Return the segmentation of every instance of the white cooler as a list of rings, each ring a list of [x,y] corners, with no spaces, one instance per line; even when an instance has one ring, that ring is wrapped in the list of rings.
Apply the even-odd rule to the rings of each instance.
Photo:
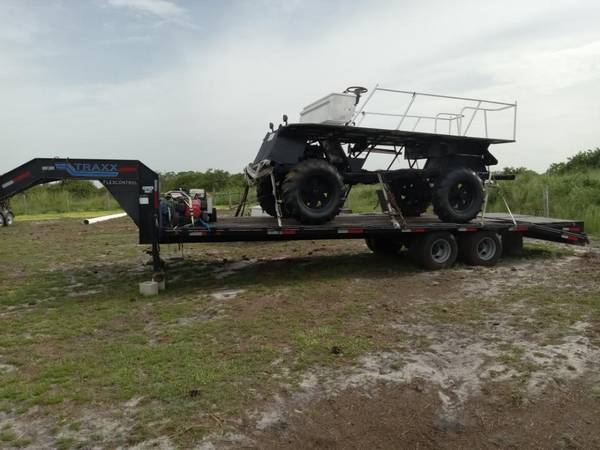
[[[318,123],[338,125],[343,125],[350,122],[355,112],[355,103],[356,99],[355,95],[350,94],[332,93],[312,103],[304,108],[300,114],[300,123]]]

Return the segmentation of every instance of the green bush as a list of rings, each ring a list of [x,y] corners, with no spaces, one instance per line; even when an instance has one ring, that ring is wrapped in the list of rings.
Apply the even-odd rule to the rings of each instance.
[[[168,172],[160,175],[161,191],[166,191],[181,188],[189,189],[194,188],[202,188],[209,192],[226,191],[242,191],[245,185],[243,174],[230,174],[229,172],[217,169],[210,169],[205,172],[196,172],[192,171],[180,172]]]
[[[540,174],[527,170],[519,170],[514,181],[499,182],[497,188],[490,189],[488,211],[506,211],[501,195],[505,197],[513,212],[525,214],[544,215],[544,189],[548,189],[549,205],[549,213],[550,217],[584,220],[587,232],[600,233],[600,149],[581,152],[571,158],[565,163],[553,164],[545,174]]]
[[[593,150],[581,151],[572,157],[568,158],[567,162],[556,163],[552,164],[548,170],[547,174],[562,174],[600,169],[600,147]]]

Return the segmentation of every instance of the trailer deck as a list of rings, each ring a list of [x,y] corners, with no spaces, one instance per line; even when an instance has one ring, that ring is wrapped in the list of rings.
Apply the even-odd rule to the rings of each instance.
[[[201,227],[161,228],[160,243],[256,241],[369,238],[370,236],[426,233],[434,231],[448,231],[462,233],[490,230],[498,233],[515,232],[522,233],[528,237],[582,245],[587,242],[583,222],[574,220],[566,220],[523,215],[513,215],[516,225],[509,214],[495,213],[487,214],[484,221],[475,220],[467,224],[460,224],[443,222],[433,215],[426,215],[419,217],[407,218],[404,226],[400,228],[395,227],[387,214],[375,213],[371,214],[341,214],[330,222],[322,225],[304,225],[293,219],[282,219],[282,227],[278,226],[276,218],[270,217],[228,217],[220,218],[217,223],[210,224],[209,228]]]

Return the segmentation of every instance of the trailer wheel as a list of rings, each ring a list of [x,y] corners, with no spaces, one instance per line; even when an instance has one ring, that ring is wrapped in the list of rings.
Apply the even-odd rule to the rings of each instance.
[[[475,218],[480,211],[483,203],[484,194],[483,189],[483,183],[479,177],[473,170],[463,167],[454,170],[441,177],[434,191],[433,199],[434,211],[439,218],[443,221],[461,223],[467,222]]]
[[[330,221],[339,213],[344,201],[344,187],[343,180],[336,168],[324,160],[320,159],[308,159],[297,164],[286,176],[282,186],[282,193],[284,208],[290,215],[305,224],[320,224]]]
[[[6,215],[4,219],[4,224],[7,226],[13,225],[14,221],[14,215],[13,213],[9,211]]]
[[[502,238],[503,254],[509,256],[513,256],[517,257],[523,255],[523,234],[520,232],[507,232],[502,234]]]
[[[502,254],[502,243],[499,237],[495,232],[487,231],[478,231],[480,232],[469,233],[462,236],[459,241],[459,250],[461,258],[466,263],[470,265],[481,266],[492,266],[496,264]]]
[[[265,212],[271,216],[275,217],[276,215],[275,197],[273,195],[272,185],[270,177],[265,177],[258,180],[256,187],[257,195],[257,199],[261,207]]]
[[[397,180],[391,184],[391,190],[404,217],[418,217],[426,211],[431,201],[431,195],[429,186],[422,180],[416,179],[411,181],[401,180]]]
[[[445,232],[428,233],[414,241],[409,250],[414,260],[425,268],[432,270],[437,270],[449,267],[456,261],[458,250],[455,237],[451,233]]]
[[[2,213],[0,213],[0,227],[5,226],[6,224],[5,219]]]
[[[390,238],[374,237],[369,237],[365,239],[365,241],[367,246],[373,253],[381,255],[394,255],[400,252],[402,248],[402,244],[399,240]]]

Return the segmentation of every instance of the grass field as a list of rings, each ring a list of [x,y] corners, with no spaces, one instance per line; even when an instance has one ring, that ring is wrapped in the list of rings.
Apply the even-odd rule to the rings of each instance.
[[[491,392],[495,402],[489,408],[503,418],[527,413],[527,403],[537,401],[533,381],[556,379],[563,390],[587,393],[587,403],[579,409],[591,428],[598,426],[596,415],[600,393],[598,374],[600,335],[600,289],[597,276],[600,263],[594,253],[577,253],[570,247],[529,244],[525,258],[504,260],[498,268],[474,269],[464,266],[438,273],[421,272],[402,258],[382,259],[370,254],[360,241],[217,244],[162,248],[168,267],[168,289],[156,298],[139,297],[137,284],[150,278],[148,257],[136,242],[136,230],[129,218],[85,227],[76,218],[40,221],[40,216],[0,230],[0,392],[0,448],[111,448],[136,445],[140,448],[190,448],[202,444],[232,449],[247,444],[253,448],[306,447],[317,448],[325,442],[303,434],[322,421],[332,420],[330,427],[314,433],[339,438],[333,448],[357,448],[371,426],[352,395],[371,392],[374,399],[380,382],[423,386],[419,399],[398,398],[393,410],[422,406],[420,421],[408,420],[385,431],[397,430],[396,441],[428,448],[468,436],[485,440],[491,429],[465,421],[470,434],[415,430],[411,424],[452,418],[438,390],[448,397],[453,408],[470,414],[482,393]],[[355,401],[344,410],[355,411],[355,428],[364,431],[352,442],[343,440],[346,425],[324,416],[329,407],[311,408],[312,401]],[[463,366],[482,376],[475,381],[458,370]],[[469,441],[474,449],[489,441]],[[589,433],[584,443],[593,444],[594,433]],[[384,433],[370,436],[375,443]],[[565,423],[564,434],[573,434]]]

